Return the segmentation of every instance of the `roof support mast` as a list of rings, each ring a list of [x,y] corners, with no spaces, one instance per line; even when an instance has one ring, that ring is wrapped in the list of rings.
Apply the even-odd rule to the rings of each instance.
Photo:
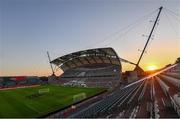
[[[150,39],[151,39],[152,34],[156,25],[160,15],[161,11],[163,7],[161,6],[159,9],[159,11],[153,26],[149,36],[148,35],[148,39],[141,54],[139,59],[136,65],[136,68],[135,69],[140,66],[139,65],[139,64],[145,51]]]
[[[53,74],[51,75],[54,75],[54,71],[51,63],[50,64],[51,61],[50,56],[48,50],[47,53],[49,61],[51,68]]]

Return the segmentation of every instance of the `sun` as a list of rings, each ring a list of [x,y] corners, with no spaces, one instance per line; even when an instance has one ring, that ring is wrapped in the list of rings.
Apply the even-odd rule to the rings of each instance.
[[[147,67],[147,70],[152,71],[153,71],[157,69],[157,66],[153,65],[151,65]]]

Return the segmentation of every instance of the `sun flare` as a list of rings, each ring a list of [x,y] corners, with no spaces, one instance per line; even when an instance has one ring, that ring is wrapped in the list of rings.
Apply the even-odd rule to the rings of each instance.
[[[157,66],[153,65],[150,66],[149,67],[148,65],[147,70],[152,71],[156,70],[157,68]]]

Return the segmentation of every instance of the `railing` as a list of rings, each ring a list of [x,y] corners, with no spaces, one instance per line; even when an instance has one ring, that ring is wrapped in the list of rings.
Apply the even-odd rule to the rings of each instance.
[[[167,95],[169,91],[169,86],[163,82],[160,78],[156,76],[156,79],[160,85],[161,89],[162,89],[166,96],[169,96]]]
[[[167,81],[171,83],[175,86],[179,88],[180,88],[180,80],[179,80],[175,78],[164,75],[159,75]]]

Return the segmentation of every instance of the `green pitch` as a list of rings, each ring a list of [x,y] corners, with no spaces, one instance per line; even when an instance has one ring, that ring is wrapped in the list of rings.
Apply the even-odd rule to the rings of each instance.
[[[10,90],[6,90],[4,91],[0,90],[0,118],[5,117],[38,117],[57,110],[62,108],[68,105],[73,103],[73,96],[78,94],[81,93],[86,93],[87,98],[88,97],[96,94],[104,90],[105,89],[95,88],[90,88],[70,87],[66,87],[50,85],[45,85],[47,86],[41,86],[30,88],[16,89]],[[46,89],[44,88],[49,88],[49,92],[45,93],[44,93],[41,95],[31,96],[38,93],[39,89]]]

